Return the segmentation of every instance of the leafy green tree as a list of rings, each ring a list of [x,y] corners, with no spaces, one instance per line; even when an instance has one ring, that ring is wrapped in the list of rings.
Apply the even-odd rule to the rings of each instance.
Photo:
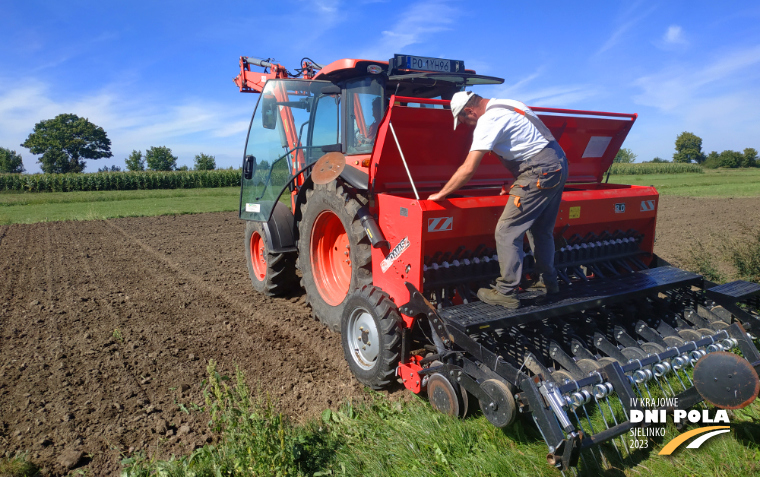
[[[757,167],[758,165],[757,159],[758,155],[757,151],[753,148],[745,148],[743,152],[743,157],[741,167]]]
[[[23,166],[22,157],[15,152],[17,151],[0,147],[0,173],[21,173],[25,171]]]
[[[119,166],[113,165],[111,167],[105,166],[101,169],[102,168],[98,168],[97,173],[103,172],[121,172],[121,168]]]
[[[702,139],[690,132],[682,132],[677,138],[675,144],[676,152],[673,157],[673,162],[678,163],[690,163],[694,162],[700,164],[704,162],[706,158],[702,150]]]
[[[619,150],[615,157],[613,161],[615,163],[633,163],[637,157],[630,148],[624,148]]]
[[[214,156],[203,154],[205,153],[201,153],[195,156],[195,164],[194,166],[195,170],[214,170],[216,167],[215,160]]]
[[[670,161],[663,159],[659,157],[655,157],[652,161],[649,162],[654,163],[669,163]]]
[[[183,165],[179,167],[174,170],[181,171],[188,171],[189,169],[190,168],[186,165]]]
[[[736,168],[740,167],[744,157],[742,154],[736,151],[729,150],[725,150],[719,154],[719,167],[730,168]]]
[[[178,158],[172,154],[171,149],[165,146],[160,146],[158,147],[152,147],[147,150],[145,154],[145,159],[149,169],[155,171],[170,171],[176,169],[177,165],[176,162]]]
[[[143,157],[142,152],[134,149],[127,159],[125,159],[126,166],[128,171],[145,171],[145,161]]]
[[[709,153],[706,159],[702,164],[705,168],[714,169],[720,167],[720,156],[715,150]]]
[[[86,163],[83,159],[96,159],[112,157],[110,149],[111,143],[103,129],[95,125],[85,118],[81,118],[74,114],[61,114],[52,119],[41,121],[35,125],[33,131],[21,146],[29,149],[32,154],[43,154],[39,161],[44,173],[54,173],[83,172]]]

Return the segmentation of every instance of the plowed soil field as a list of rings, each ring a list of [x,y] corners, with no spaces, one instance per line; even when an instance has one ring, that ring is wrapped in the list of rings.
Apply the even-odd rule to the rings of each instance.
[[[2,226],[0,230],[0,444],[0,453],[23,451],[48,474],[63,475],[73,468],[89,469],[90,475],[118,475],[122,455],[141,449],[160,458],[186,453],[212,440],[203,414],[181,412],[179,405],[202,401],[201,385],[209,359],[217,360],[220,371],[232,374],[236,365],[245,371],[251,386],[277,399],[281,411],[299,422],[348,399],[363,400],[367,396],[351,375],[344,360],[338,336],[313,320],[299,288],[290,297],[271,299],[252,291],[243,257],[243,226],[234,213],[209,214]],[[657,250],[665,259],[677,261],[689,234],[700,237],[738,229],[738,223],[760,223],[760,199],[693,199],[666,197],[661,200]]]

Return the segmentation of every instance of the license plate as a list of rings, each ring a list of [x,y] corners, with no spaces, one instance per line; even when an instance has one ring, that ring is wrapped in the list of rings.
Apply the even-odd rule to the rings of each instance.
[[[407,69],[412,70],[439,72],[451,72],[451,60],[442,59],[411,56],[406,56],[407,64]]]

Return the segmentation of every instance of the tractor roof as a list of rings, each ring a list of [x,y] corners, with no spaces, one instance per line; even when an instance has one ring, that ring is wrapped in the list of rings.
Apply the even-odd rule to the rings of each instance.
[[[377,75],[381,72],[387,74],[390,81],[413,81],[420,84],[429,83],[433,84],[438,81],[464,84],[464,86],[479,84],[500,84],[505,81],[501,78],[479,75],[473,70],[464,69],[460,72],[446,73],[414,70],[402,71],[391,68],[388,61],[380,61],[361,59],[341,59],[324,66],[314,78],[316,80],[325,80],[336,82],[356,77],[362,77],[367,75],[371,66],[378,68]]]

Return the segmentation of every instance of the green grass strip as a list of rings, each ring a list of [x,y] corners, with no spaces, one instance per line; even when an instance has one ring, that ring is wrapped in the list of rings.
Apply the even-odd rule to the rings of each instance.
[[[0,225],[72,220],[98,220],[121,217],[140,216],[173,215],[210,212],[237,211],[239,206],[239,186],[209,189],[86,192],[0,194]]]
[[[662,174],[640,175],[612,175],[609,179],[609,183],[634,185],[655,186],[661,195],[667,195],[697,197],[755,197],[760,196],[760,168],[750,169],[729,169],[707,170],[702,174]]]

